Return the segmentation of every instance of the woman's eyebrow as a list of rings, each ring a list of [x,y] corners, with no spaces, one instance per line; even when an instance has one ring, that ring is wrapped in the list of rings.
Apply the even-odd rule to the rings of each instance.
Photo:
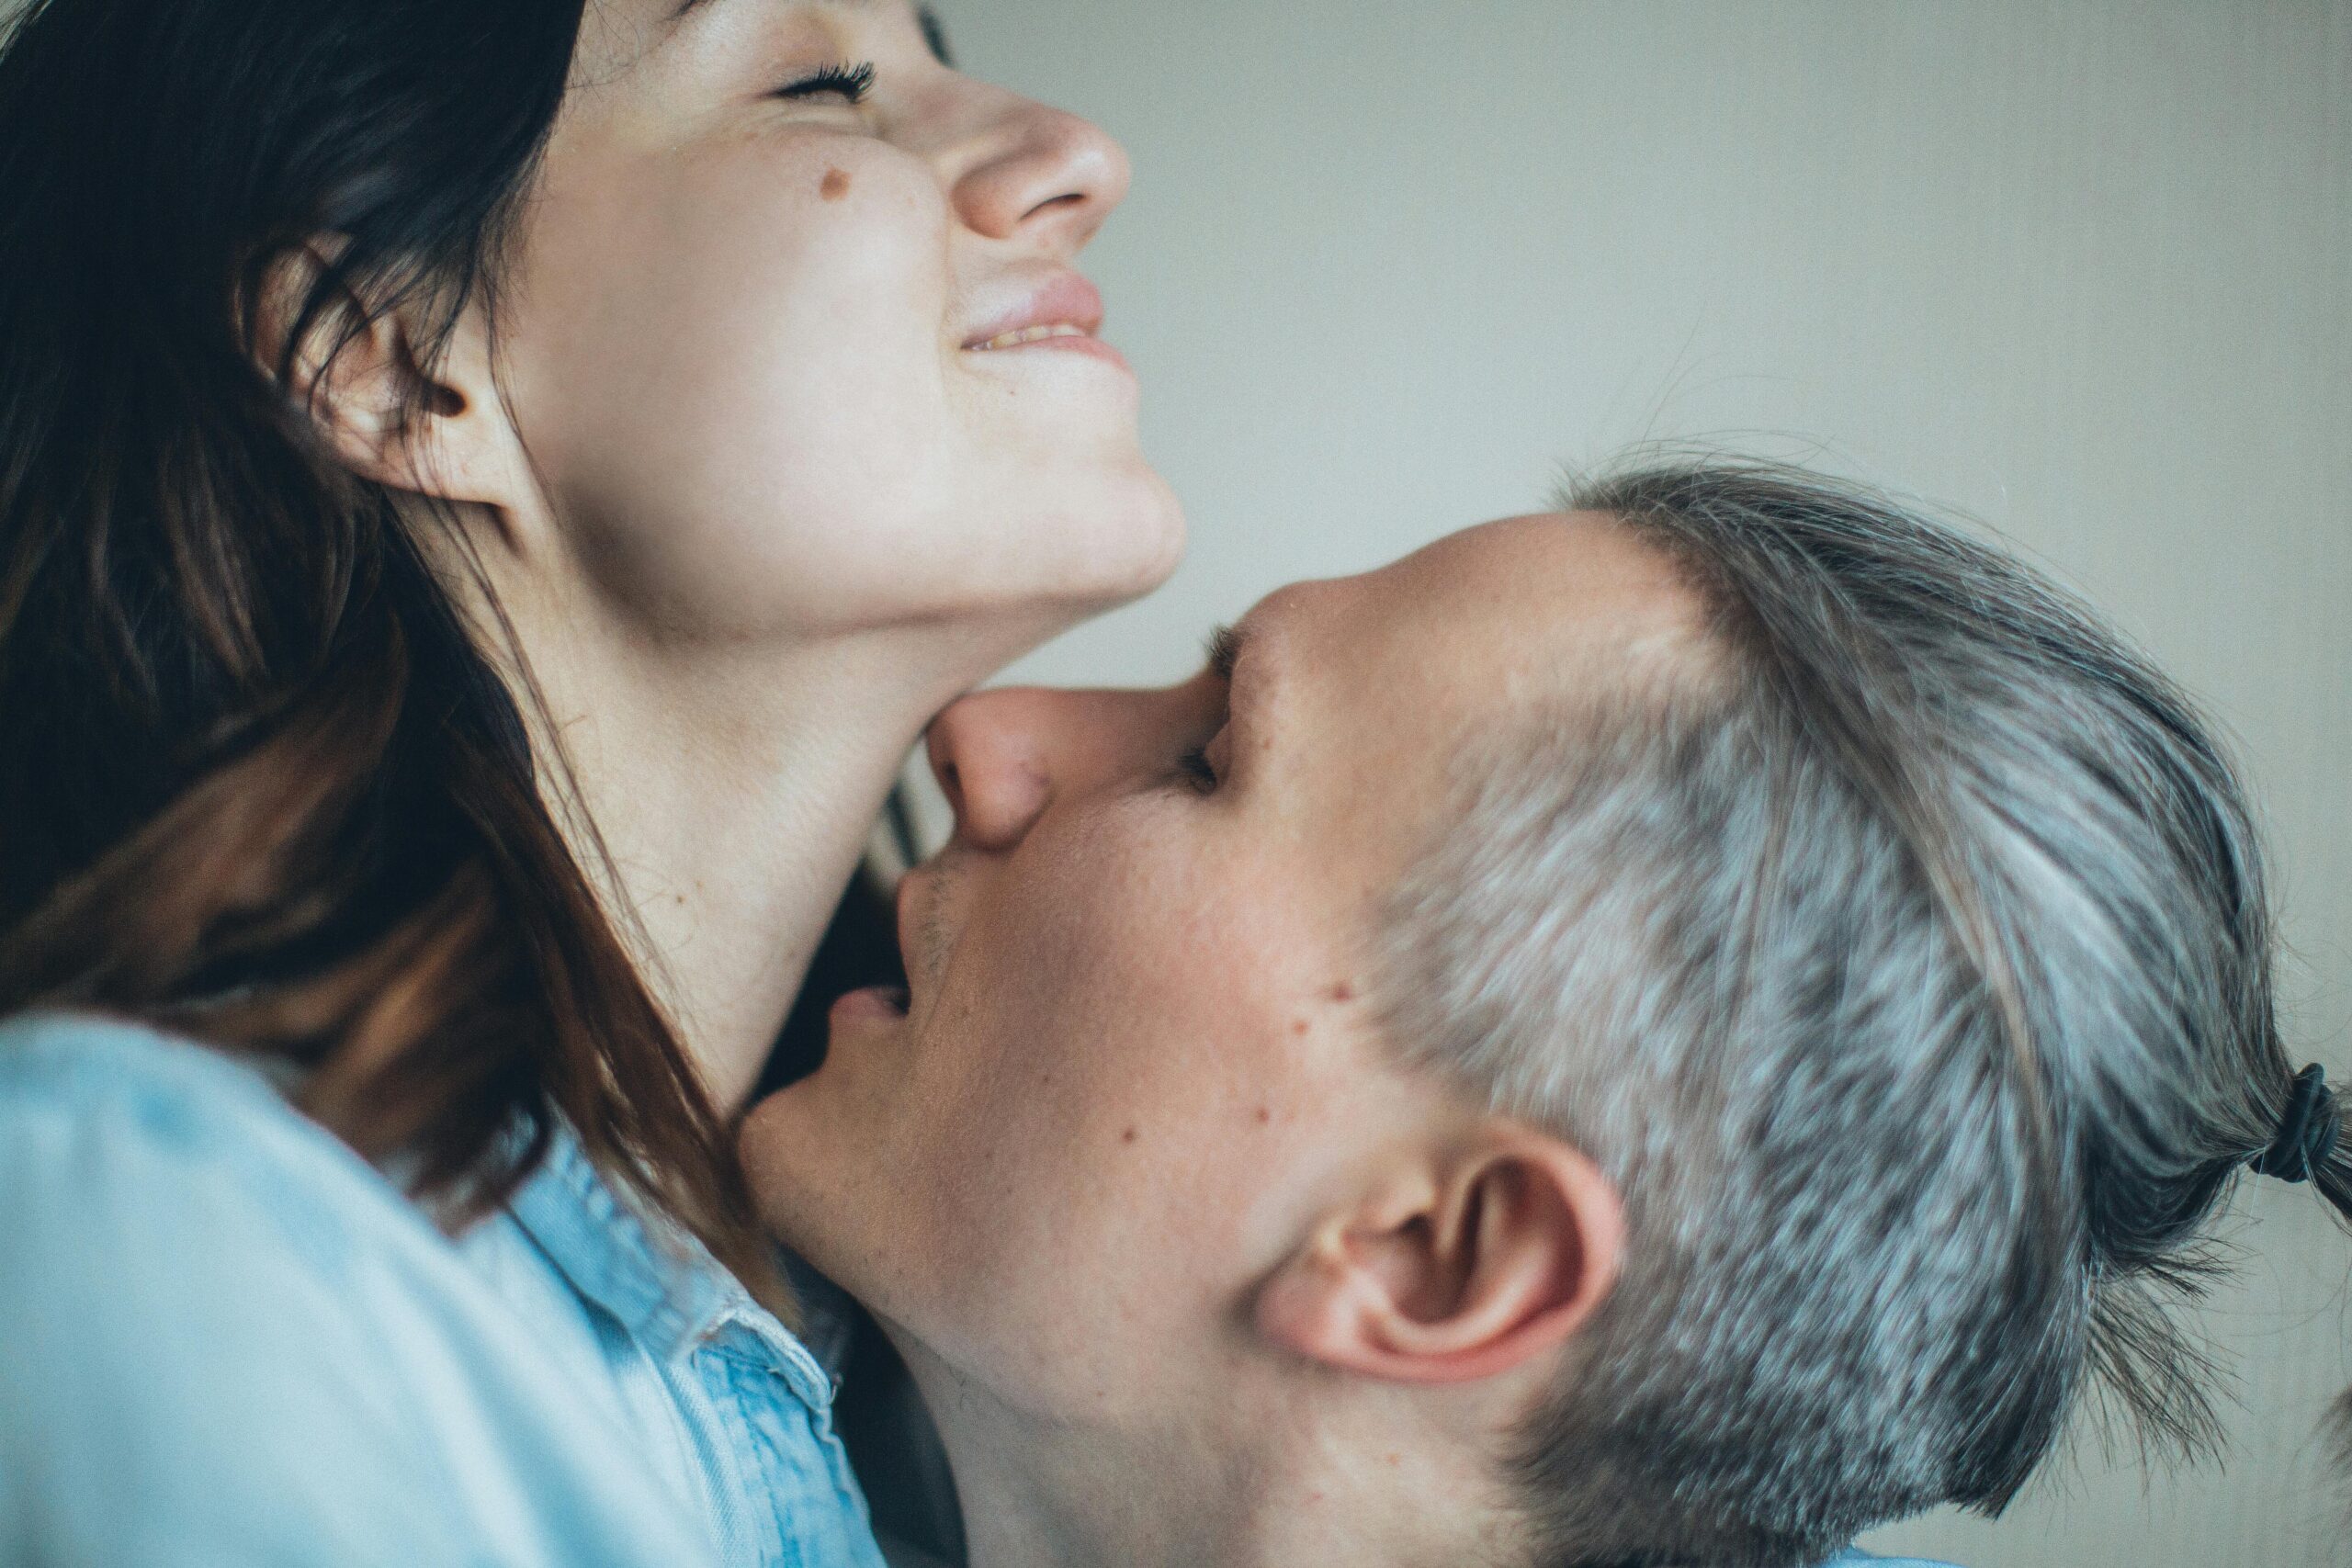
[[[927,4],[914,6],[914,17],[930,51],[941,64],[954,69],[954,61],[944,24],[934,8]],[[665,27],[673,34],[695,13],[720,14],[731,8],[742,0],[676,0],[667,17]],[[803,0],[807,3],[825,4],[852,9],[871,10],[878,0]]]
[[[721,13],[741,5],[743,0],[678,0],[669,14],[668,22],[673,28],[696,12]],[[850,9],[872,9],[876,0],[813,0],[813,2]],[[926,6],[920,14],[926,18],[925,31],[928,38],[936,19],[929,17],[929,12]]]

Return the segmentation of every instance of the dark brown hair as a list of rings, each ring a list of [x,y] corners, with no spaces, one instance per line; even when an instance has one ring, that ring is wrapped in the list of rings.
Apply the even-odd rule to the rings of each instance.
[[[532,1169],[561,1119],[603,1169],[685,1225],[763,1297],[781,1303],[719,1120],[546,806],[514,691],[479,649],[393,494],[332,462],[289,386],[299,355],[340,345],[368,319],[406,307],[432,321],[427,365],[469,302],[492,304],[499,255],[565,92],[582,0],[40,0],[17,23],[0,62],[0,1010],[97,1010],[301,1067],[300,1105],[366,1156],[413,1158],[415,1192],[458,1221],[501,1202]],[[256,363],[253,328],[277,263],[320,235],[336,241],[274,364]]]

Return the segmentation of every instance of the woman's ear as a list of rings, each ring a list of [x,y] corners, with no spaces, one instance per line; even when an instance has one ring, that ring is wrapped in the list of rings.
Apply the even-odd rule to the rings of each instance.
[[[443,344],[430,376],[425,372],[424,305],[404,302],[371,312],[335,271],[336,242],[318,239],[286,250],[267,268],[249,342],[254,363],[308,420],[344,468],[390,488],[450,502],[508,505],[509,443],[503,412],[490,379],[487,335],[470,304]],[[300,314],[323,282],[326,301],[306,323]]]
[[[1423,1383],[1471,1382],[1510,1371],[1562,1345],[1604,1301],[1623,1261],[1623,1221],[1621,1196],[1589,1158],[1561,1141],[1511,1122],[1489,1123],[1474,1145],[1391,1179],[1348,1211],[1329,1216],[1264,1285],[1256,1303],[1256,1324],[1265,1338],[1312,1360],[1378,1379]]]

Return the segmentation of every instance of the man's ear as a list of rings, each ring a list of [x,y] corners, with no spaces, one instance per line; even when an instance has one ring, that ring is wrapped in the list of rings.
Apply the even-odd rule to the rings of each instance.
[[[1469,1382],[1508,1371],[1566,1342],[1606,1298],[1623,1260],[1623,1216],[1620,1194],[1588,1156],[1558,1140],[1516,1123],[1494,1122],[1484,1128],[1472,1145],[1392,1176],[1348,1211],[1329,1216],[1261,1288],[1254,1313],[1260,1332],[1273,1343],[1321,1363],[1376,1378],[1419,1383]]]
[[[249,348],[258,367],[308,420],[340,463],[355,474],[397,490],[454,502],[505,502],[506,446],[503,415],[489,376],[489,352],[470,306],[429,376],[420,333],[426,306],[404,303],[371,312],[335,271],[336,241],[316,240],[287,248],[266,269]],[[299,320],[304,306],[323,281],[327,300],[308,323]]]

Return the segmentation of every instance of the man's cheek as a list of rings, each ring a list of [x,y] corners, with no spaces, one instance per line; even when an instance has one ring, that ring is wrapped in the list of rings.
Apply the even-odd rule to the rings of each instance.
[[[1073,898],[1051,902],[981,958],[978,976],[991,994],[990,1009],[1001,1010],[1000,1023],[1028,1033],[1027,1053],[1041,1060],[1040,1072],[1048,1071],[1055,1055],[1091,1047],[1111,1033],[1141,1021],[1151,998],[1138,988],[1149,976],[1149,965],[1138,963],[1142,944],[1121,911]]]

